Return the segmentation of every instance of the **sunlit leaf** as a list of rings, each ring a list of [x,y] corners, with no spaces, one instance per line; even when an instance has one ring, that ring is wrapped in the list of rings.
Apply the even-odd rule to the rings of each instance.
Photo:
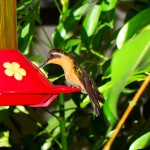
[[[34,22],[25,22],[21,29],[20,30],[18,38],[18,47],[21,52],[26,55],[29,54],[31,41],[32,41],[34,30],[35,25]]]
[[[50,137],[46,139],[45,143],[41,146],[41,150],[50,149],[53,143],[54,143],[55,141],[61,150],[62,146],[61,143],[59,143],[56,137],[59,135],[60,131],[60,127],[58,127],[60,126],[56,127]]]
[[[129,149],[130,150],[136,150],[143,149],[150,145],[150,132],[146,133],[135,140],[131,145]]]
[[[130,94],[136,91],[137,90],[133,89],[124,88],[122,92],[125,94]]]
[[[61,75],[56,77],[55,77],[48,79],[52,82],[53,82],[64,76],[64,74]]]
[[[99,89],[102,94],[103,94],[104,98],[107,98],[108,93],[112,85],[112,83],[110,81],[100,87]]]
[[[126,83],[127,84],[129,84],[135,81],[143,81],[145,79],[146,75],[147,74],[136,74],[138,75],[133,75],[130,77],[129,78]]]
[[[143,32],[133,38],[127,42],[121,50],[117,51],[113,57],[113,59],[111,65],[112,72],[112,76],[111,83],[112,81],[112,86],[109,92],[106,102],[104,106],[105,116],[106,114],[107,118],[111,124],[115,124],[118,118],[117,111],[117,104],[118,98],[120,94],[126,83],[126,82],[133,72],[133,71],[143,69],[143,66],[146,67],[149,65],[150,65],[150,58],[149,60],[150,52],[150,39],[149,37],[150,33],[150,29],[149,31]]]
[[[39,16],[40,4],[39,6],[40,1],[39,0],[31,1],[33,0],[29,0],[27,1],[22,1],[20,7],[19,5],[17,9],[18,17],[17,15],[18,22],[17,26],[18,34],[18,48],[22,53],[26,55],[29,54],[30,50],[30,46],[33,36],[35,29],[35,23],[41,24],[40,14]]]
[[[110,11],[115,8],[117,1],[118,0],[109,0],[105,1],[102,1],[102,10],[105,11]]]
[[[60,23],[59,24],[55,30],[53,34],[53,40],[55,47],[59,48],[63,42],[69,38],[73,35],[73,32],[77,24],[81,18],[84,12],[87,8],[89,5],[86,0],[82,1],[79,1],[74,7],[70,9],[69,14],[64,22]]]
[[[114,26],[114,15],[116,6],[117,0],[107,0],[105,1],[106,0],[102,1],[102,12],[104,13],[103,18],[104,22],[105,20],[105,25],[106,25],[110,28],[112,29]]]
[[[46,129],[46,131],[51,132],[56,128],[59,126],[59,121],[56,117],[52,116],[51,116],[48,121],[48,125]]]
[[[66,43],[62,45],[62,49],[64,49],[68,52],[67,53],[75,51],[74,52],[79,55],[80,51],[81,47],[80,49],[81,45],[81,40],[79,39],[68,39],[70,40],[66,41]]]
[[[98,3],[94,5],[87,14],[83,22],[83,24],[81,32],[81,36],[83,41],[86,45],[89,48],[92,38],[92,37],[94,34],[98,25],[99,19],[101,12],[101,5],[102,4]]]
[[[90,102],[89,96],[85,96],[87,97],[80,103],[80,107],[83,108],[87,106]]]
[[[144,27],[150,24],[150,19],[149,14],[150,16],[150,9],[147,9],[139,13],[125,24],[121,29],[118,35],[117,40],[117,46],[119,49],[122,48],[125,43],[136,34]]]
[[[9,142],[9,131],[5,131],[7,132],[0,132],[0,147],[10,147],[11,146]]]
[[[23,112],[21,113],[29,114],[28,110],[23,106],[16,106],[16,107],[13,111],[14,113],[18,113]]]

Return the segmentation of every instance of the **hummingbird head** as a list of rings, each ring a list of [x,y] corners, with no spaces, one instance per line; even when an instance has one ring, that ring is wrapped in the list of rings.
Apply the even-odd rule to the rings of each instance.
[[[64,55],[68,55],[63,51],[58,49],[52,49],[54,50],[50,50],[48,54],[48,60],[56,59],[60,58],[59,59]]]
[[[47,64],[51,64],[49,63],[53,64],[57,64],[63,67],[63,65],[66,65],[70,63],[71,62],[73,62],[73,59],[63,51],[59,49],[52,49],[54,50],[50,50],[48,54],[48,56],[46,62],[40,67],[43,67]]]

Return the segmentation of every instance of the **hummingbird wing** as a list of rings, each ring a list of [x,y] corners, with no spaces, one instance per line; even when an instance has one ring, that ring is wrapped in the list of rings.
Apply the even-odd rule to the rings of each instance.
[[[98,88],[95,82],[87,73],[84,68],[80,67],[79,65],[75,65],[75,70],[76,74],[83,85],[87,93],[88,94],[92,104],[94,111],[95,109],[96,115],[97,116],[101,115],[100,114],[100,107],[98,101],[102,102],[103,104],[104,100],[100,95],[100,91],[99,93]]]

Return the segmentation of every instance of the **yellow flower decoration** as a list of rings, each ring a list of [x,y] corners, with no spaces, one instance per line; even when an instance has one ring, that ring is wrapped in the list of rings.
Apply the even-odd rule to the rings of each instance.
[[[7,62],[6,61],[3,65],[4,68],[6,68],[5,71],[4,71],[7,76],[15,76],[13,77],[17,80],[22,80],[24,75],[25,77],[26,75],[26,71],[22,68],[20,68],[20,64],[16,62],[11,62],[13,63]]]

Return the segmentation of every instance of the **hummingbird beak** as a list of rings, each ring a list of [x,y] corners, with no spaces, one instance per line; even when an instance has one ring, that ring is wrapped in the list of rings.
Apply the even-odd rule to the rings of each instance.
[[[47,66],[48,58],[47,60],[38,68],[43,68],[46,64]]]

